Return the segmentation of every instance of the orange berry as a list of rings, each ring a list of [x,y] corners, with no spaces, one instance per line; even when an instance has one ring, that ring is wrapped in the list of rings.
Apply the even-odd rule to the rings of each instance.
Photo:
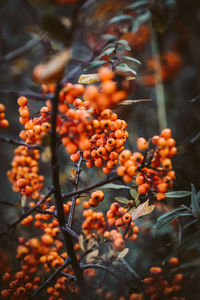
[[[99,76],[99,77],[101,81],[112,80],[114,76],[114,74],[111,70],[106,67],[101,67],[98,72]]]
[[[179,264],[179,259],[176,257],[171,257],[168,262],[171,267],[177,267]]]
[[[152,267],[150,270],[151,275],[152,274],[156,274],[154,275],[162,273],[162,268],[158,267]]]
[[[167,139],[171,138],[171,129],[167,128],[165,129],[163,129],[161,133],[161,135],[164,139],[168,140]]]
[[[126,213],[122,218],[124,222],[125,223],[129,223],[131,220],[131,214],[130,213]]]
[[[5,106],[4,105],[0,103],[0,111],[1,113],[5,111]]]
[[[42,235],[41,240],[46,246],[47,244],[47,246],[52,244],[53,242],[53,238],[48,234],[43,234],[45,235]]]
[[[139,150],[146,150],[148,147],[148,143],[146,139],[142,137],[141,137],[137,139],[137,146]]]
[[[27,180],[23,178],[21,178],[17,180],[17,186],[20,188],[24,188],[26,186],[27,182]]]
[[[2,128],[6,128],[10,125],[9,124],[8,120],[4,119],[2,120],[0,120],[0,127]]]
[[[107,80],[103,81],[101,86],[103,93],[108,94],[108,95],[113,94],[116,90],[117,86],[116,88],[116,83],[111,80]]]
[[[165,199],[166,197],[167,196],[163,193],[157,193],[156,195],[156,199],[159,201],[161,201]]]

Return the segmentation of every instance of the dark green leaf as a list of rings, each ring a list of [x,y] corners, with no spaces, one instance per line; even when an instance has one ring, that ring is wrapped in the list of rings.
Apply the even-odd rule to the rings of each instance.
[[[189,212],[181,211],[173,215],[171,215],[162,220],[158,222],[157,222],[155,226],[156,230],[155,234],[156,234],[164,227],[179,217],[188,216],[192,217],[191,216],[193,215]]]
[[[181,198],[186,197],[192,194],[191,193],[190,191],[171,191],[173,192],[168,192],[165,194],[167,198]]]
[[[123,197],[114,197],[116,198],[113,198],[119,202],[126,204],[127,204],[129,200],[127,198]]]
[[[193,213],[196,219],[197,218],[199,221],[200,217],[200,213],[199,200],[197,196],[195,188],[193,184],[191,184],[192,195],[191,198],[191,206]]]
[[[131,20],[132,18],[132,16],[126,15],[118,15],[120,16],[116,16],[111,19],[110,18],[109,24],[111,24],[122,21]]]
[[[130,193],[134,200],[135,199],[136,199],[138,195],[138,193],[136,189],[135,188],[131,188],[130,191]]]
[[[109,184],[106,184],[102,186],[101,187],[101,188],[105,188],[118,189],[128,189],[131,187],[124,185],[120,185],[111,183],[107,183]]]
[[[183,211],[187,212],[187,209],[185,207],[181,206],[182,207],[179,207],[175,209],[171,210],[166,213],[165,213],[157,219],[157,222],[161,221],[162,220],[163,220],[169,216],[174,215],[178,212]]]
[[[98,60],[91,62],[88,67],[83,70],[86,71],[92,69],[97,68],[105,64],[107,62],[103,60]]]
[[[149,21],[151,17],[151,13],[148,9],[146,12],[135,19],[134,19],[131,30],[132,32],[136,32],[139,28],[141,24],[143,24],[148,21]]]
[[[131,74],[137,75],[137,72],[135,71],[126,64],[124,63],[120,64],[116,67],[116,69],[121,71],[126,72],[133,73]]]
[[[141,65],[141,62],[138,60],[134,58],[127,56],[123,56],[122,58],[123,60],[127,60],[138,64]]]
[[[113,48],[109,48],[104,51],[102,51],[104,52],[100,54],[97,58],[98,59],[104,56],[104,55],[108,55],[109,56],[115,49],[115,47],[111,47]]]

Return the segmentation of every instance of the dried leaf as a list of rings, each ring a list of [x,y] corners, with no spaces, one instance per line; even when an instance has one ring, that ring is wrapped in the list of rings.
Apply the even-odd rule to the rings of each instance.
[[[125,100],[121,102],[120,101],[120,105],[129,105],[141,102],[149,102],[153,100],[151,99],[140,99],[136,100]]]
[[[86,263],[92,263],[95,259],[95,257],[96,259],[99,253],[99,250],[97,249],[89,253],[86,257]]]
[[[52,156],[50,146],[47,146],[44,150],[41,155],[41,161],[45,163],[49,162],[51,158],[51,154]]]
[[[71,57],[71,49],[67,49],[53,56],[48,62],[44,64],[40,64],[35,67],[33,71],[33,79],[36,83],[40,84],[45,83],[54,82],[58,80],[62,77],[64,69],[66,66],[68,62]]]
[[[79,244],[82,251],[85,251],[84,242],[84,238],[82,234],[79,236]]]
[[[83,74],[79,77],[78,82],[78,83],[85,84],[91,84],[96,83],[100,81],[99,76],[97,73],[92,73],[94,74]]]
[[[73,168],[71,171],[71,175],[72,179],[75,179],[76,175],[76,170]]]
[[[22,208],[26,206],[26,202],[27,198],[26,195],[21,195],[20,202],[21,200],[21,206]]]
[[[149,200],[147,200],[147,201],[141,204],[133,211],[132,216],[132,221],[133,221],[142,216],[149,214],[154,210],[155,206],[156,205],[149,205]]]
[[[125,248],[118,254],[117,258],[118,256],[118,259],[121,259],[125,257],[129,251],[129,248]]]

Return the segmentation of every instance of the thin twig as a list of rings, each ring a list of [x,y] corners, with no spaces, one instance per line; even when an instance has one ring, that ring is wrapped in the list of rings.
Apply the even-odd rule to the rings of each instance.
[[[122,178],[118,175],[114,175],[116,176],[111,177],[96,183],[87,187],[79,189],[80,190],[70,192],[65,194],[63,194],[63,198],[66,199],[68,198],[76,195],[77,196],[83,193],[87,193],[87,192],[92,190],[103,185],[110,183],[117,180],[121,179]]]
[[[0,136],[0,141],[3,142],[19,146],[25,146],[30,149],[41,149],[41,146],[40,145],[32,144],[34,145],[24,143],[15,139],[10,138],[6,137],[4,137]]]
[[[54,187],[51,187],[49,191],[42,199],[37,202],[35,206],[31,208],[26,212],[19,217],[16,221],[9,225],[8,226],[7,228],[3,229],[0,233],[0,237],[7,233],[10,229],[15,228],[22,220],[35,211],[36,211],[37,207],[38,209],[40,205],[50,197],[54,190]]]
[[[71,258],[67,257],[63,264],[56,270],[55,271],[54,273],[49,276],[47,280],[46,280],[40,285],[38,289],[36,289],[34,293],[31,296],[32,299],[34,297],[43,289],[54,279],[61,274],[62,270],[70,263],[70,259]]]
[[[61,228],[63,229],[61,230],[66,231],[77,240],[79,241],[79,235],[75,232],[69,227],[67,225]]]
[[[0,63],[6,63],[17,58],[18,57],[24,54],[30,50],[32,50],[36,45],[40,43],[40,39],[36,39],[34,38],[30,40],[26,43],[26,44],[10,52],[4,56],[1,56],[0,59]]]
[[[81,169],[82,160],[83,160],[82,154],[81,152],[80,157],[77,163],[76,168],[76,175],[75,175],[73,192],[77,192]],[[72,203],[70,207],[69,215],[68,220],[68,227],[70,228],[72,227],[72,223],[75,210],[76,201],[77,197],[77,195],[74,195],[72,198]]]
[[[29,91],[20,91],[4,90],[0,90],[0,97],[2,96],[6,96],[17,97],[24,96],[28,98],[30,98],[36,100],[42,101],[44,100],[51,99],[53,98],[53,94],[48,94],[44,95],[40,93]]]

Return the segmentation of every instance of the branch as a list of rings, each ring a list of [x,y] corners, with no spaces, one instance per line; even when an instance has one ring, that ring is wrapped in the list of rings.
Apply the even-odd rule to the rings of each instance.
[[[17,226],[18,222],[19,223],[25,218],[33,212],[36,211],[36,210],[42,203],[46,201],[46,199],[48,199],[53,192],[54,191],[54,187],[51,187],[49,191],[42,199],[38,201],[34,207],[29,209],[26,213],[22,214],[16,221],[9,225],[8,226],[8,227],[0,232],[0,237],[4,235],[4,234],[8,232],[8,230],[9,230]]]
[[[56,205],[57,214],[57,218],[59,223],[60,228],[63,234],[65,242],[65,246],[69,257],[70,257],[72,267],[73,267],[74,271],[80,291],[81,297],[84,299],[88,299],[88,293],[84,277],[75,253],[73,245],[73,240],[71,234],[63,229],[66,223],[64,211],[63,206],[63,198],[61,192],[60,182],[59,177],[59,168],[57,156],[57,149],[59,142],[56,131],[59,97],[58,97],[60,89],[62,88],[62,84],[58,83],[56,87],[56,91],[53,99],[52,100],[52,107],[51,118],[52,122],[51,139],[51,149],[52,155],[51,159],[52,173],[53,185],[55,188],[54,193]]]
[[[34,293],[31,296],[32,299],[34,297],[43,289],[54,279],[59,275],[60,275],[62,271],[70,262],[70,258],[68,257],[67,257],[63,264],[51,275],[49,276],[47,280],[46,280],[40,285],[38,289],[36,289]]]
[[[102,269],[107,272],[111,274],[112,275],[121,282],[122,281],[120,277],[117,276],[119,275],[117,275],[111,270],[107,267],[103,265],[97,264],[86,264],[88,265],[83,265],[80,267],[84,270],[92,268],[101,269]]]
[[[36,92],[28,91],[18,91],[4,90],[0,90],[0,96],[6,96],[17,97],[24,96],[28,98],[32,98],[32,99],[41,101],[49,99],[52,99],[53,95],[54,94],[48,94],[44,95]]]
[[[121,179],[122,178],[118,175],[113,176],[115,177],[108,178],[104,180],[89,186],[84,188],[78,189],[80,190],[70,192],[65,194],[63,194],[63,198],[66,199],[68,198],[76,195],[77,196],[83,193],[85,193],[96,188],[109,183],[113,182],[113,181]]]
[[[4,56],[1,56],[0,59],[0,63],[6,63],[22,55],[28,51],[32,49],[38,44],[40,43],[40,39],[36,39],[34,38],[30,40],[26,43],[26,44],[10,52]]]
[[[19,146],[25,146],[30,149],[41,149],[41,146],[39,145],[33,145],[24,143],[15,139],[10,138],[6,137],[4,137],[0,136],[0,141],[11,144]]]
[[[73,192],[77,192],[78,186],[80,175],[81,170],[81,166],[83,159],[82,154],[81,152],[80,157],[76,166],[76,176],[75,176]],[[69,215],[68,220],[68,227],[70,228],[72,227],[72,223],[75,210],[76,201],[77,197],[77,195],[74,195],[72,198],[72,203],[70,207]]]

